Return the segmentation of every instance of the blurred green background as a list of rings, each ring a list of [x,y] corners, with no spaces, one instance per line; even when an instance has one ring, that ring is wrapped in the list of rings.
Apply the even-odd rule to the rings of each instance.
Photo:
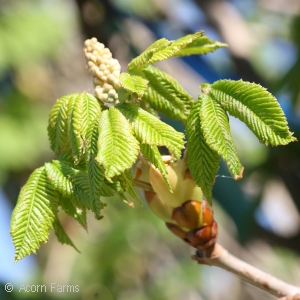
[[[268,294],[246,284],[223,270],[197,265],[190,258],[194,251],[170,233],[162,222],[151,213],[146,204],[132,208],[114,198],[105,199],[108,205],[104,212],[104,219],[96,222],[90,214],[88,233],[66,216],[62,215],[63,225],[81,252],[80,254],[70,247],[58,244],[51,231],[49,240],[37,253],[14,265],[13,261],[14,251],[9,233],[9,220],[21,187],[35,168],[52,159],[46,132],[48,114],[56,99],[68,93],[87,91],[93,93],[92,81],[86,70],[82,49],[84,40],[93,36],[110,48],[125,70],[128,62],[158,38],[176,39],[187,33],[203,30],[211,38],[227,42],[229,47],[203,57],[190,57],[183,59],[171,59],[158,65],[177,79],[196,98],[198,94],[200,82],[212,82],[221,78],[242,79],[262,84],[275,94],[287,115],[290,128],[300,138],[300,1],[268,0],[209,0],[105,0],[101,1],[83,0],[42,0],[4,1],[0,3],[0,246],[0,299],[42,299],[161,300],[275,299]],[[300,148],[298,142],[284,147],[271,148],[263,147],[243,124],[232,117],[231,126],[245,171],[244,180],[237,182],[230,178],[226,168],[222,163],[214,189],[214,201],[215,217],[219,224],[219,241],[234,254],[259,268],[293,284],[300,286]],[[79,292],[59,292],[58,288],[51,289],[51,284],[79,286]],[[32,285],[32,292],[19,291],[22,285]],[[8,282],[15,286],[11,293],[6,292],[4,286]],[[179,130],[184,130],[177,123],[164,119]],[[42,292],[33,288],[38,284],[46,287]]]

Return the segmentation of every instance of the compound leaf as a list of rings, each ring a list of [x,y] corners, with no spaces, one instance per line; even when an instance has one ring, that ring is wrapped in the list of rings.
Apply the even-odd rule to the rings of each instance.
[[[96,159],[100,165],[103,165],[105,170],[105,177],[109,179],[124,172],[125,170],[130,168],[137,159],[139,148],[139,143],[133,135],[133,131],[128,121],[119,110],[114,107],[110,107],[109,110],[102,111],[99,130],[98,151]]]
[[[231,134],[230,129],[229,121],[226,112],[219,103],[213,101],[209,95],[200,95],[199,99],[202,103],[201,102],[200,111],[201,127],[206,142],[210,148],[224,158],[231,174],[234,179],[237,180],[242,178],[243,168],[241,164],[236,150],[234,141]]]
[[[264,88],[257,84],[246,82],[241,80],[237,81],[229,80],[219,80],[212,84],[209,92],[209,96],[233,116],[238,118],[248,126],[262,143],[273,146],[284,145],[296,140],[296,139],[289,130],[286,118],[277,100]]]
[[[219,168],[220,159],[220,155],[218,154],[208,146],[206,142],[201,129],[200,113],[200,109],[202,102],[200,98],[199,100],[195,102],[190,114],[187,119],[187,126],[186,126],[188,141],[188,165],[192,176],[195,181],[201,188],[203,192],[210,204],[212,203],[212,191],[215,177]]]
[[[36,252],[42,242],[46,242],[48,239],[49,230],[53,227],[53,223],[58,209],[58,195],[54,188],[48,179],[44,167],[40,167],[33,172],[26,183],[21,190],[18,199],[17,204],[12,214],[10,229],[11,234],[16,251],[15,254],[15,263],[27,255]]]
[[[129,121],[131,124],[135,135],[141,144],[146,144],[160,146],[166,146],[174,156],[177,160],[180,156],[181,150],[184,146],[184,136],[182,133],[178,132],[172,127],[161,121],[159,119],[135,105],[127,103],[123,103],[121,104],[117,104],[116,107]]]
[[[175,120],[185,121],[188,115],[193,104],[193,99],[172,76],[152,66],[148,66],[148,67],[142,70],[145,76],[149,81],[149,83],[146,92],[144,93],[143,100],[147,101],[154,109]]]
[[[60,243],[69,245],[73,247],[76,251],[80,253],[80,252],[69,237],[62,226],[62,225],[58,217],[56,217],[54,223],[53,222],[53,227],[55,234],[57,238]]]

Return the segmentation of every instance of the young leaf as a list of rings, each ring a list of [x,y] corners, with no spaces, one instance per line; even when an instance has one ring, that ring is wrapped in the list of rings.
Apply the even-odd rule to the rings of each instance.
[[[60,198],[59,196],[59,204],[65,213],[72,217],[86,230],[87,230],[86,210],[85,208],[81,208],[77,207],[72,198],[65,198],[61,196]]]
[[[72,241],[67,234],[62,226],[61,222],[59,221],[58,217],[56,217],[54,223],[53,222],[53,227],[55,234],[57,238],[60,243],[69,245],[73,247],[76,251],[80,253],[80,252],[76,247]]]
[[[193,99],[182,87],[175,79],[168,74],[152,66],[148,66],[148,67],[142,70],[145,76],[149,81],[148,87],[143,97],[143,99],[149,103],[154,109],[175,120],[185,121],[188,115],[193,104]]]
[[[163,49],[169,45],[170,43],[171,42],[164,38],[158,40],[151,45],[141,54],[130,62],[128,66],[128,70],[131,70],[136,68],[139,69],[144,67],[145,65],[149,64],[149,61],[154,54],[155,53],[162,49]]]
[[[206,54],[210,52],[214,52],[216,50],[220,48],[223,48],[228,46],[227,44],[216,41],[209,39],[207,36],[203,35],[196,38],[184,48],[177,52],[175,56],[182,56],[197,55],[201,55]]]
[[[52,163],[46,163],[45,168],[47,175],[47,177],[57,192],[58,191],[64,198],[71,198],[76,206],[83,209],[87,208],[91,210],[91,204],[89,200],[89,196],[87,187],[88,187],[84,180],[80,185],[76,176],[78,172],[82,172],[71,167],[67,164],[61,161],[53,160]],[[85,189],[84,191],[83,186]]]
[[[201,127],[205,139],[210,148],[224,158],[231,174],[236,181],[242,178],[243,168],[240,162],[230,130],[230,127],[228,117],[226,113],[219,103],[212,100],[209,95],[199,95],[199,101],[202,101],[199,113],[200,113]]]
[[[141,204],[141,201],[136,192],[133,186],[133,180],[132,176],[131,171],[132,170],[128,169],[117,178],[119,179],[122,189],[126,192],[138,202]]]
[[[165,164],[157,147],[158,146],[152,145],[143,144],[140,146],[140,150],[143,156],[147,161],[155,166],[161,173],[170,191],[172,192],[172,188],[171,187],[168,179],[168,175],[167,170]]]
[[[119,79],[121,86],[122,87],[127,91],[132,92],[130,93],[135,93],[140,97],[142,97],[147,87],[148,82],[149,81],[138,75],[134,74],[125,73],[121,73]]]
[[[107,205],[100,200],[101,193],[101,186],[104,185],[104,170],[103,166],[99,165],[95,158],[96,158],[98,151],[97,145],[99,136],[99,125],[95,122],[90,129],[91,130],[90,134],[91,138],[90,140],[90,144],[88,144],[88,165],[87,163],[88,171],[88,176],[87,181],[89,186],[90,196],[90,203],[96,219],[102,219],[101,210]]]
[[[52,109],[49,116],[48,127],[48,137],[50,142],[50,146],[54,153],[59,154],[61,151],[68,150],[69,146],[68,137],[68,104],[73,95],[67,95],[57,100]]]
[[[10,229],[11,234],[16,251],[15,256],[15,263],[30,253],[35,253],[42,242],[47,242],[49,231],[52,227],[58,208],[58,196],[56,192],[47,177],[44,166],[35,170],[31,175],[26,183],[21,190],[17,204],[12,214]]]
[[[141,144],[146,144],[160,146],[166,146],[174,156],[177,160],[180,156],[181,150],[184,146],[184,136],[182,133],[178,132],[172,127],[161,121],[157,118],[135,105],[133,104],[123,103],[121,104],[117,104],[116,107],[129,121],[131,124],[135,135]]]
[[[100,165],[103,165],[105,169],[105,177],[109,179],[124,172],[125,170],[130,168],[137,159],[139,148],[139,144],[133,135],[132,129],[126,118],[122,114],[119,110],[114,107],[110,107],[109,110],[102,111],[99,130],[98,151],[96,159]]]
[[[98,117],[99,119],[101,109],[97,99],[93,96],[87,93],[83,93],[79,94],[74,94],[74,100],[69,102],[69,112],[70,110],[69,119],[70,124],[68,136],[70,141],[72,152],[76,162],[78,162],[86,151],[87,150],[87,146],[90,142],[91,135],[90,134],[90,129],[94,123],[98,123]]]
[[[196,32],[196,33],[187,35],[177,40],[171,41],[164,39],[159,40],[153,44],[148,48],[139,56],[130,62],[128,69],[130,70],[135,68],[140,69],[150,64],[167,59],[171,57],[192,55],[193,54],[205,54],[209,52],[212,52],[219,48],[228,46],[227,45],[219,42],[210,40],[209,38],[205,36],[203,32]]]
[[[219,103],[227,111],[233,116],[238,118],[248,126],[262,143],[273,146],[284,145],[296,140],[296,139],[289,130],[285,116],[277,100],[264,88],[257,84],[242,81],[224,80],[219,80],[212,84],[208,95],[215,101]]]
[[[192,176],[195,181],[201,188],[203,192],[210,204],[212,204],[212,192],[215,176],[219,168],[220,156],[208,146],[203,135],[201,128],[200,113],[200,108],[202,103],[201,98],[195,102],[190,114],[187,119],[187,126],[186,126],[188,141],[188,165]]]

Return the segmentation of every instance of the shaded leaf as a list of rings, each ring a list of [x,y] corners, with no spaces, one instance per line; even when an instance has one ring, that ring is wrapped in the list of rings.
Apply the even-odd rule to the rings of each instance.
[[[153,145],[153,146],[145,144],[142,144],[140,148],[140,150],[143,156],[147,161],[155,166],[161,173],[164,179],[164,180],[168,187],[171,192],[172,192],[172,189],[169,182],[168,177],[168,173],[165,164],[157,147],[158,146]]]
[[[242,178],[243,168],[240,162],[230,130],[230,127],[228,117],[226,113],[220,104],[212,100],[209,95],[200,95],[198,99],[202,102],[199,113],[200,113],[201,127],[206,142],[210,148],[224,158],[231,174],[234,179],[237,180]]]
[[[136,192],[133,186],[133,178],[130,169],[128,169],[118,177],[119,180],[123,191],[127,192],[128,194],[141,204],[141,201]]]
[[[193,99],[172,76],[152,66],[148,66],[148,67],[142,70],[145,76],[149,81],[148,87],[143,97],[154,109],[175,120],[185,121],[188,115],[193,104]]]
[[[129,121],[131,124],[135,135],[141,144],[146,144],[160,146],[166,146],[174,156],[177,160],[180,156],[181,150],[184,146],[184,136],[182,133],[178,132],[172,127],[161,121],[159,119],[147,112],[133,104],[123,103],[121,104],[117,104],[116,107]]]
[[[103,111],[101,117],[99,130],[98,151],[96,159],[100,165],[103,165],[105,169],[105,177],[109,179],[124,172],[125,170],[130,168],[137,159],[139,148],[139,144],[133,135],[133,131],[129,123],[119,110],[114,107],[110,107],[109,110]]]
[[[46,242],[48,239],[49,230],[53,227],[53,223],[58,210],[58,196],[56,192],[47,177],[44,166],[35,170],[31,175],[26,183],[21,190],[18,199],[17,204],[12,214],[10,229],[10,231],[16,251],[15,254],[15,263],[27,255],[36,252],[42,242]]]
[[[201,98],[197,101],[196,101],[187,120],[187,126],[186,126],[188,142],[188,160],[187,162],[192,176],[198,186],[200,186],[203,192],[210,204],[212,204],[212,191],[215,177],[219,168],[220,159],[220,155],[219,155],[207,145],[201,129],[200,113],[200,109],[202,102]]]
[[[55,234],[57,238],[60,243],[69,245],[73,247],[76,251],[80,253],[80,252],[69,237],[62,226],[61,222],[59,221],[58,217],[56,217],[54,223],[53,222],[53,227]]]
[[[216,102],[217,102],[227,111],[233,116],[238,118],[246,124],[262,143],[273,146],[284,145],[296,140],[296,139],[289,130],[286,118],[277,100],[264,88],[257,84],[242,81],[224,80],[219,80],[212,84],[208,95]]]

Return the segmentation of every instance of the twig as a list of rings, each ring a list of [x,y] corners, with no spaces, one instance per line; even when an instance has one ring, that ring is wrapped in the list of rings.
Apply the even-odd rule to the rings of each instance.
[[[299,299],[300,292],[300,288],[286,283],[252,266],[237,258],[232,255],[225,249],[220,245],[216,244],[213,250],[209,252],[205,252],[197,250],[196,255],[192,257],[195,260],[202,264],[219,267],[228,271],[236,275],[241,279],[266,291],[273,295],[280,297],[284,297],[279,300]]]
[[[133,185],[138,188],[140,188],[145,191],[154,191],[153,188],[151,184],[140,180],[134,179],[133,181]]]

